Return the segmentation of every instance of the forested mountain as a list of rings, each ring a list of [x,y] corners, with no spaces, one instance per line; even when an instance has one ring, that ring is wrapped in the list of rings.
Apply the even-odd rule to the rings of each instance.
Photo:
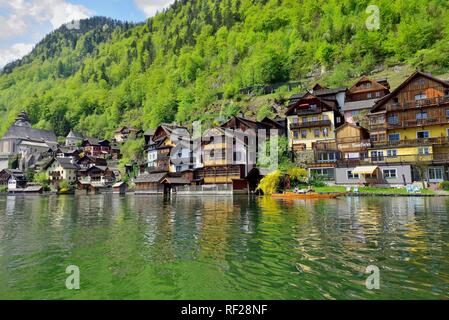
[[[309,72],[321,72],[325,82],[331,85],[343,84],[350,78],[366,73],[379,66],[406,63],[414,67],[442,73],[449,71],[449,56],[446,52],[449,42],[449,2],[445,0],[378,0],[373,2],[380,8],[380,30],[369,31],[365,24],[369,14],[365,12],[372,0],[181,0],[175,2],[169,9],[142,24],[132,25],[96,17],[81,22],[82,28],[78,31],[61,28],[45,38],[29,56],[6,67],[0,78],[0,116],[8,120],[1,123],[0,133],[3,133],[19,110],[26,110],[38,127],[55,129],[58,135],[64,135],[73,127],[90,135],[110,135],[121,123],[144,128],[153,128],[161,122],[176,121],[187,124],[198,119],[210,122],[219,115],[226,116],[240,111],[242,98],[238,93],[238,89],[250,86],[288,81],[302,81]],[[217,102],[217,93],[223,92],[225,100]]]

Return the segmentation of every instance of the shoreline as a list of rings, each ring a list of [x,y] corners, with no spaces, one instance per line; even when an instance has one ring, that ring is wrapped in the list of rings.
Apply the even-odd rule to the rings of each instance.
[[[447,194],[436,193],[434,194],[404,194],[382,193],[349,193],[327,192],[319,192],[319,194],[326,195],[337,195],[337,198],[349,197],[407,197],[411,198],[415,197],[420,198],[427,198],[436,197],[440,198],[449,197],[449,193]],[[73,193],[67,194],[58,194],[53,192],[43,193],[16,193],[0,192],[0,196],[16,196],[25,197],[30,196],[34,197],[39,196],[85,196],[87,197],[101,195],[108,195],[119,196],[123,197],[133,195],[131,196],[160,197],[167,197],[163,194],[137,194],[133,192],[129,192],[125,194],[112,193],[84,194],[81,195]],[[200,194],[178,195],[174,194],[169,196],[174,198],[179,197],[205,197],[203,196],[210,197],[249,197],[270,197],[272,196],[267,196],[251,194]],[[332,200],[330,199],[317,199],[320,200]]]

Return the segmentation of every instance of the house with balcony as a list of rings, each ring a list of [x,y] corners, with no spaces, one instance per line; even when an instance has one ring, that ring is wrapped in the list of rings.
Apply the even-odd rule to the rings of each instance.
[[[430,183],[438,183],[448,178],[449,143],[449,83],[424,72],[417,71],[406,80],[397,88],[385,97],[376,102],[369,115],[369,122],[372,146],[368,152],[372,163],[389,163],[411,165],[412,173],[412,180],[417,181],[425,180]]]
[[[347,90],[345,103],[342,109],[346,122],[355,124],[358,123],[365,127],[368,127],[368,122],[365,120],[367,115],[378,100],[390,93],[390,85],[386,79],[375,80],[365,76],[360,79],[351,87]]]
[[[326,100],[318,97],[310,92],[290,105],[286,112],[289,142],[289,146],[293,152],[297,152],[309,150],[313,150],[313,144],[320,141],[335,139],[335,130],[339,127],[344,124],[344,118],[338,108],[336,101],[332,100]]]
[[[140,137],[144,134],[143,130],[126,126],[124,126],[115,131],[114,136],[114,140],[119,143],[121,143],[125,142],[129,139],[135,139]]]
[[[82,151],[83,149],[84,154],[92,157],[96,157],[107,158],[112,157],[112,153],[111,144],[108,140],[102,140],[95,138],[87,138],[85,139],[84,139],[81,145]]]
[[[76,160],[73,158],[58,157],[54,157],[43,167],[46,172],[51,184],[58,186],[63,179],[69,183],[76,183],[77,179],[77,171],[79,170],[79,166],[76,164]]]

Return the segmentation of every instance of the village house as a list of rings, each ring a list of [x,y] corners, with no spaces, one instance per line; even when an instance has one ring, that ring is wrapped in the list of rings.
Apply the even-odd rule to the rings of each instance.
[[[358,123],[362,124],[366,127],[368,126],[367,117],[368,114],[378,100],[390,93],[390,85],[386,79],[374,80],[368,77],[364,76],[347,91],[345,104],[342,109],[346,122],[354,124]]]
[[[73,158],[53,157],[47,164],[44,168],[51,183],[55,185],[59,185],[59,184],[63,179],[69,183],[76,183],[77,179],[77,171],[79,170],[79,166],[76,164],[76,160]]]
[[[125,142],[129,139],[135,139],[140,137],[143,133],[143,131],[135,128],[124,126],[114,132],[114,140],[119,143],[121,143]]]
[[[324,140],[330,140],[335,139],[335,130],[340,126],[344,124],[344,117],[340,112],[336,103],[334,100],[325,100],[316,96],[312,93],[308,93],[290,105],[286,112],[288,132],[289,144],[290,149],[295,152],[309,150],[313,150],[312,144]]]
[[[0,186],[3,187],[8,187],[9,184],[13,184],[14,182],[14,188],[25,188],[27,184],[27,180],[23,172],[17,169],[4,169],[0,171]]]
[[[21,112],[17,117],[14,123],[0,140],[0,170],[8,168],[12,159],[17,156],[20,160],[15,165],[16,168],[25,171],[31,166],[41,159],[41,155],[58,144],[56,136],[54,132],[45,130],[32,128],[28,115],[24,112]]]
[[[101,140],[94,138],[87,138],[82,141],[81,147],[85,155],[91,156],[93,157],[112,158],[111,145],[109,141],[107,140]]]
[[[412,181],[418,181],[425,180],[430,183],[442,182],[448,178],[449,142],[449,83],[423,72],[417,71],[392,92],[376,103],[369,116],[372,148],[368,151],[372,164],[386,163],[398,165],[412,165]],[[400,175],[399,172],[390,171],[384,174],[395,176]]]
[[[219,127],[207,130],[203,135],[202,150],[201,154],[203,158],[203,167],[199,169],[195,170],[195,180],[201,180],[206,184],[225,184],[232,185],[234,190],[249,188],[245,177],[257,165],[257,156],[261,145],[270,138],[270,130],[277,130],[277,135],[283,128],[282,124],[273,121],[267,118],[260,122],[240,117],[233,117]]]
[[[83,135],[80,133],[71,130],[67,136],[66,137],[65,142],[65,146],[68,147],[73,150],[74,149],[75,149],[81,145],[84,139]]]
[[[77,180],[81,182],[101,182],[105,184],[112,184],[116,179],[114,172],[106,166],[93,165],[93,166],[79,168],[77,171]]]

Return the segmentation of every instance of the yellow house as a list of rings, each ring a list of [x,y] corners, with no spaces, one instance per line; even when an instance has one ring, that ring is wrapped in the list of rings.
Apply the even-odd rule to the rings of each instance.
[[[423,72],[417,71],[392,92],[376,102],[369,115],[370,129],[372,145],[370,152],[370,157],[373,162],[404,163],[410,163],[416,168],[420,164],[425,164],[429,167],[425,178],[430,182],[440,182],[448,178],[447,163],[449,159],[449,83]],[[421,180],[415,169],[414,180]]]
[[[308,93],[290,105],[286,113],[288,130],[289,144],[290,148],[294,151],[311,150],[312,144],[319,141],[335,139],[335,129],[344,123],[344,118],[338,109],[336,102],[332,100],[324,100],[310,93]]]
[[[79,170],[79,166],[75,162],[74,158],[70,158],[54,157],[44,168],[46,171],[48,177],[51,182],[58,182],[64,180],[70,183],[75,183],[77,179],[77,170]]]

